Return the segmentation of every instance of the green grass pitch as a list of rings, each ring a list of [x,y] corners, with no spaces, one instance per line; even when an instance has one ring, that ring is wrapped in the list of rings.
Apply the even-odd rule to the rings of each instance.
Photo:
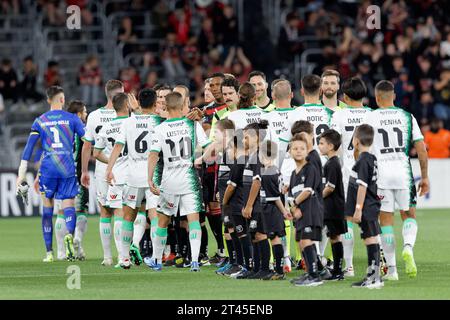
[[[410,279],[405,275],[401,252],[402,241],[400,217],[396,216],[396,226],[397,258],[400,280],[396,282],[387,282],[382,290],[355,289],[350,287],[352,281],[361,278],[366,268],[366,258],[365,249],[356,230],[355,259],[356,277],[341,282],[327,283],[317,288],[301,288],[293,286],[287,281],[233,280],[214,274],[215,267],[203,267],[199,273],[190,273],[188,269],[165,268],[161,273],[153,272],[144,265],[127,270],[120,270],[100,265],[102,254],[98,230],[98,217],[89,217],[88,230],[84,242],[87,261],[71,263],[63,261],[46,264],[41,261],[44,256],[44,249],[39,218],[13,218],[0,220],[0,299],[184,299],[299,299],[450,299],[450,218],[448,210],[419,210],[417,214],[418,218],[419,232],[415,250],[415,256],[418,269],[418,278]],[[81,270],[81,290],[68,290],[66,284],[68,277],[65,270],[71,264],[77,264]],[[211,237],[210,252],[214,252],[214,241]],[[289,274],[288,279],[300,273],[295,271]]]

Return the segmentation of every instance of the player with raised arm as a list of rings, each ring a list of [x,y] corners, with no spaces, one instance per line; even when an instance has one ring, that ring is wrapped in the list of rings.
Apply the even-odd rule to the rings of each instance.
[[[164,120],[156,113],[156,92],[152,89],[147,88],[140,91],[138,96],[139,104],[133,94],[128,94],[128,104],[133,109],[140,107],[141,113],[134,113],[128,118],[124,120],[122,125],[114,147],[111,153],[106,171],[106,178],[109,184],[113,184],[117,182],[113,169],[126,145],[128,146],[128,174],[126,180],[127,187],[124,195],[123,218],[122,226],[120,234],[121,248],[120,258],[122,258],[121,267],[128,270],[131,266],[130,251],[136,264],[140,264],[141,260],[138,245],[139,247],[139,241],[134,239],[133,231],[137,212],[145,199],[146,203],[145,208],[150,211],[149,217],[151,221],[155,218],[155,212],[157,201],[157,196],[151,193],[147,180],[147,158],[150,151],[150,145],[153,138],[152,132],[154,128]],[[155,183],[158,184],[160,176],[158,172],[155,175]],[[141,238],[145,227],[138,230]],[[135,241],[138,243],[131,243]]]
[[[153,255],[149,266],[156,271],[160,271],[162,267],[161,260],[167,237],[167,227],[170,221],[170,217],[176,215],[179,209],[180,216],[187,216],[189,224],[189,237],[191,249],[191,271],[200,271],[198,259],[201,241],[201,229],[199,219],[199,212],[202,208],[202,199],[200,181],[194,166],[195,147],[199,146],[204,148],[211,143],[199,123],[183,117],[183,104],[182,95],[175,91],[166,96],[166,106],[168,114],[168,119],[156,127],[152,133],[152,140],[150,154],[148,158],[148,184],[152,192],[159,195],[157,210],[158,214],[158,226],[154,243]],[[163,160],[163,172],[160,186],[156,185],[153,179],[160,154]]]
[[[118,80],[108,80],[105,86],[105,92],[107,99],[107,105],[94,111],[89,114],[86,127],[86,133],[82,150],[82,171],[81,182],[84,187],[89,188],[90,184],[90,178],[88,170],[88,166],[91,155],[92,147],[95,143],[98,134],[104,125],[116,118],[116,113],[112,104],[112,99],[116,93],[124,92],[124,88],[122,82]],[[103,257],[102,265],[109,266],[113,264],[111,248],[111,220],[112,212],[107,206],[107,199],[108,185],[105,178],[106,164],[96,160],[95,171],[95,182],[97,198],[100,208],[100,220],[99,229],[103,252]],[[110,154],[103,153],[107,156]]]
[[[117,93],[112,100],[113,107],[116,112],[117,117],[102,127],[96,138],[94,152],[94,157],[99,161],[108,165],[110,155],[119,136],[122,125],[125,120],[129,116],[128,101],[128,96],[124,93]],[[109,207],[113,212],[114,216],[114,238],[116,247],[118,254],[118,260],[117,268],[120,264],[120,232],[123,216],[122,207],[124,191],[128,170],[128,163],[127,159],[128,149],[126,144],[115,164],[113,169],[115,180],[114,184],[108,186],[107,197],[107,203]]]
[[[321,76],[322,104],[327,107],[334,112],[347,108],[345,102],[340,101],[337,97],[339,89],[340,83],[340,75],[338,71],[330,69],[324,71]]]
[[[255,88],[256,95],[256,99],[255,103],[258,107],[267,112],[273,111],[275,108],[273,101],[269,97],[267,93],[268,89],[268,84],[266,79],[266,75],[260,71],[253,71],[249,73],[248,80]]]
[[[348,78],[342,85],[343,99],[348,108],[338,110],[333,114],[331,122],[331,127],[340,133],[342,138],[340,153],[342,164],[344,191],[346,197],[347,195],[348,185],[352,168],[355,162],[354,153],[353,138],[355,130],[359,125],[363,124],[366,118],[372,110],[363,105],[363,100],[367,94],[367,89],[363,81],[357,77]],[[354,237],[353,223],[351,217],[346,217],[347,221],[347,227],[348,231],[344,235],[342,240],[344,248],[345,271],[344,272],[345,276],[354,277],[353,257]]]
[[[247,82],[240,86],[239,91],[239,101],[237,106],[237,110],[229,113],[228,119],[232,120],[235,125],[236,130],[242,130],[248,125],[252,123],[258,123],[261,119],[263,112],[260,108],[255,105],[256,98],[256,94],[255,87],[251,83]]]
[[[394,105],[395,96],[393,83],[384,80],[377,83],[375,90],[375,97],[379,109],[373,111],[367,119],[367,123],[374,127],[375,133],[374,143],[372,150],[378,160],[379,175],[378,188],[378,194],[381,200],[380,222],[382,231],[381,238],[382,245],[388,268],[388,272],[383,279],[390,280],[398,280],[398,275],[396,267],[395,240],[393,229],[394,219],[394,213],[396,209],[403,211],[401,215],[403,222],[403,228],[402,233],[404,242],[402,256],[405,262],[405,272],[410,277],[416,277],[417,269],[413,255],[413,249],[418,231],[415,210],[417,198],[417,193],[409,157],[410,147],[416,147],[421,170],[421,180],[419,184],[420,197],[429,192],[429,186],[426,149],[420,129],[416,120],[412,114]]]
[[[41,161],[39,183],[40,191],[45,194],[42,221],[42,227],[43,235],[46,246],[47,255],[44,261],[49,262],[53,261],[52,246],[53,228],[52,223],[54,199],[62,200],[62,208],[68,233],[64,239],[66,251],[66,258],[70,261],[76,259],[73,244],[73,237],[76,225],[75,197],[78,193],[78,185],[75,162],[73,155],[73,147],[75,136],[84,137],[85,131],[84,125],[77,115],[62,110],[65,102],[64,91],[60,86],[52,86],[47,89],[47,99],[51,109],[36,119],[31,128],[31,132],[24,150],[18,172],[17,189],[24,183],[28,164],[36,142],[40,139],[42,143],[43,154]]]

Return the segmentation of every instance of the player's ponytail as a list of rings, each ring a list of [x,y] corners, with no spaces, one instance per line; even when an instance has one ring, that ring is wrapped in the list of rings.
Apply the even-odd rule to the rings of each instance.
[[[239,101],[237,107],[237,109],[248,108],[254,105],[255,98],[256,96],[256,92],[255,88],[251,83],[247,82],[246,82],[240,86],[238,94],[239,94]]]

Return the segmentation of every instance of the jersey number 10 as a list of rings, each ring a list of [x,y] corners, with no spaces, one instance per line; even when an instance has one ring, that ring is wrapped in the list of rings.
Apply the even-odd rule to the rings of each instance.
[[[169,162],[173,162],[178,161],[182,159],[186,160],[191,158],[192,154],[192,141],[190,137],[183,137],[178,141],[178,145],[173,141],[169,139],[168,138],[165,142],[169,145],[171,153],[171,157],[168,158]]]

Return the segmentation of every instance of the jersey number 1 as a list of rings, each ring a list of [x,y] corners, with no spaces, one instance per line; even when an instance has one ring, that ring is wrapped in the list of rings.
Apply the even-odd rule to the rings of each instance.
[[[63,146],[61,142],[60,141],[60,137],[58,129],[54,127],[50,127],[49,131],[50,130],[53,134],[54,138],[54,143],[51,144],[51,147],[54,149],[58,148],[62,148]]]

